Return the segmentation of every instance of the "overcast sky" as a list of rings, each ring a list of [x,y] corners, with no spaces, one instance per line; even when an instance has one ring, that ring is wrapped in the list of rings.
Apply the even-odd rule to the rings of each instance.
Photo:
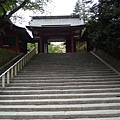
[[[70,15],[73,11],[77,1],[79,0],[52,0],[53,1],[51,5],[50,3],[50,9],[51,7],[50,12],[51,10],[51,15]],[[99,0],[94,0],[95,2]],[[83,0],[80,0],[81,1]]]
[[[52,7],[53,10],[51,12],[52,15],[70,15],[73,11],[74,8],[77,1],[78,0],[51,0],[53,1],[52,5],[53,3],[53,9]]]
[[[22,27],[26,26],[27,24],[28,26],[28,22],[31,20],[30,16],[32,16],[36,15],[34,16],[38,15],[36,16],[43,15],[70,15],[73,11],[76,4],[77,0],[52,0],[52,4],[51,2],[47,7],[46,12],[43,14],[38,13],[40,14],[34,14],[30,12],[26,12],[22,13],[23,15],[22,16],[26,18],[25,21],[27,21],[21,24],[19,23],[16,24]],[[94,0],[96,1],[98,0]]]

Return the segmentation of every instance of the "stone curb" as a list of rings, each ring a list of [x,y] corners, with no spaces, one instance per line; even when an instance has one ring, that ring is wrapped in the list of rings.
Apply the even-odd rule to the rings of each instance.
[[[105,61],[93,52],[91,51],[90,53],[100,60],[101,62],[105,64],[116,73],[119,75],[120,75],[120,72],[118,71]]]

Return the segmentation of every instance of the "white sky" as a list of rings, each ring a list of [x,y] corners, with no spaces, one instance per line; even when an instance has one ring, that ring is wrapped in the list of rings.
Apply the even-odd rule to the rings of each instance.
[[[42,16],[47,15],[70,15],[73,11],[76,4],[77,0],[52,0],[52,3],[49,3],[47,7],[46,13],[42,14],[38,13],[40,14],[34,14],[30,12],[26,11],[28,12],[20,13],[24,15],[21,15],[26,18],[25,21],[27,21],[21,24],[19,23],[16,24],[22,27],[27,26],[25,25],[30,25],[28,24],[31,19],[30,16],[35,16],[44,15]],[[97,1],[99,0],[94,0]]]
[[[47,8],[45,13],[43,14],[38,13],[38,14],[33,13],[28,11],[25,12],[19,11],[19,15],[20,13],[23,17],[24,18],[25,18],[22,23],[21,25],[21,23],[17,23],[15,24],[21,27],[25,27],[23,26],[29,25],[29,20],[30,22],[31,18],[30,16],[35,16],[44,15],[42,16],[47,15],[70,15],[72,13],[75,6],[77,0],[52,0],[52,3],[49,3],[47,7],[45,8]]]
[[[76,2],[79,0],[51,0],[54,2],[52,3],[53,7],[51,11],[51,15],[71,15],[69,14],[73,13],[74,8],[76,4]],[[99,0],[94,0],[95,2]],[[80,1],[81,1],[82,0],[80,0]]]
[[[77,1],[78,0],[51,0],[54,2],[52,3],[54,8],[53,9],[51,12],[52,15],[70,15],[73,11],[74,8]]]

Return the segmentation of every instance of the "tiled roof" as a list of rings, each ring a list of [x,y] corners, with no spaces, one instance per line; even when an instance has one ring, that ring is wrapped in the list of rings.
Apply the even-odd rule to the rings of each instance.
[[[84,23],[83,19],[80,19],[78,15],[78,17],[64,16],[55,16],[49,17],[51,16],[47,17],[43,16],[40,17],[36,16],[38,17],[33,17],[33,18],[30,22],[30,26],[39,27],[54,26],[52,27],[57,26],[75,26],[84,25]]]

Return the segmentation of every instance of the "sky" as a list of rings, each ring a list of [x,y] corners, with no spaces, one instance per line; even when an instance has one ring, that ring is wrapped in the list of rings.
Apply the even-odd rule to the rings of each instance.
[[[37,14],[27,11],[23,13],[24,12],[20,11],[20,14],[22,14],[23,18],[26,18],[22,20],[25,21],[21,24],[22,23],[17,23],[15,24],[21,27],[23,27],[29,24],[29,22],[31,19],[30,15],[31,16],[35,16],[44,15],[42,16],[47,15],[70,15],[72,13],[75,6],[77,0],[52,0],[52,3],[49,3],[47,7],[46,12],[43,14],[39,14],[41,13]]]
[[[24,26],[29,25],[29,20],[30,22],[31,18],[30,16],[37,16],[44,15],[42,16],[47,15],[71,15],[71,14],[73,11],[76,4],[77,0],[52,0],[52,3],[49,3],[47,7],[46,8],[46,12],[44,14],[40,14],[39,12],[39,14],[35,14],[31,12],[27,11],[28,12],[21,13],[22,15],[25,19],[24,18],[24,23],[20,24],[21,23],[16,23],[16,25],[19,25],[21,27],[26,27]],[[96,1],[98,0],[94,0]]]
[[[31,16],[38,16],[42,15],[44,16],[51,15],[55,16],[53,15],[71,15],[71,13],[73,13],[74,8],[76,4],[76,2],[79,0],[52,0],[52,3],[49,3],[47,7],[46,12],[43,14],[38,13],[40,14],[34,14],[33,12],[27,11],[26,12],[20,11],[20,13],[24,19],[23,19],[21,23],[19,22],[14,23],[18,26],[23,27],[24,27],[28,26],[30,21],[31,21]],[[30,34],[31,36],[31,31]],[[98,0],[94,0],[96,1]]]
[[[73,11],[74,8],[77,1],[78,0],[51,0],[53,1],[52,5],[53,3],[53,10],[51,12],[52,15],[70,15]]]
[[[51,10],[50,8],[51,14],[52,15],[71,15],[69,14],[73,13],[73,11],[75,7],[76,3],[78,0],[51,0],[53,1],[50,5]],[[99,0],[94,0],[96,2]],[[79,0],[81,1],[83,0]]]

